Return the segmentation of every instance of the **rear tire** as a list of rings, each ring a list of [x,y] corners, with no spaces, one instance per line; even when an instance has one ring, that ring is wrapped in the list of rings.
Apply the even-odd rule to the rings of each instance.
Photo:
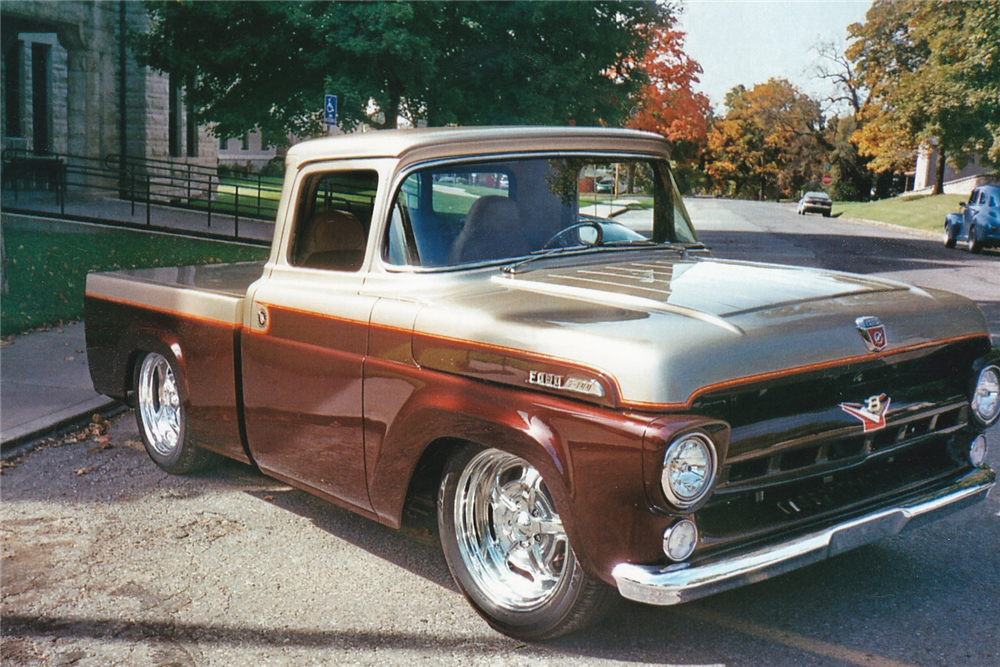
[[[537,470],[525,460],[496,449],[484,449],[469,445],[457,450],[447,463],[439,494],[438,517],[442,548],[455,582],[474,608],[494,629],[519,640],[534,641],[549,639],[581,629],[603,616],[618,597],[613,588],[583,570],[568,540],[548,490]]]
[[[978,238],[975,225],[969,228],[968,237],[968,248],[969,252],[977,254],[981,253],[983,249],[982,243]]]
[[[147,453],[157,466],[171,474],[187,474],[201,470],[217,460],[217,456],[195,445],[187,436],[184,402],[181,395],[178,377],[171,362],[159,353],[152,352],[145,355],[136,368],[134,383],[136,399],[135,410],[138,428]]]

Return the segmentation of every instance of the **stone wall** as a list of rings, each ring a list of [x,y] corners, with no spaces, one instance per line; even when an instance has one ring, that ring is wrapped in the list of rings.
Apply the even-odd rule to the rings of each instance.
[[[140,68],[127,49],[125,61],[125,107],[123,111],[120,98],[122,66],[120,51],[123,8],[125,31],[145,31],[147,18],[141,3],[85,0],[54,2],[4,0],[0,5],[0,54],[4,85],[8,83],[7,60],[14,49],[19,54],[20,128],[7,128],[7,95],[0,95],[0,137],[5,148],[13,146],[33,148],[32,43],[50,47],[49,102],[50,152],[102,159],[113,154],[197,164],[214,168],[217,160],[217,142],[203,127],[199,131],[196,155],[187,155],[185,107],[180,105],[180,155],[170,156],[169,135],[170,88],[168,75]]]

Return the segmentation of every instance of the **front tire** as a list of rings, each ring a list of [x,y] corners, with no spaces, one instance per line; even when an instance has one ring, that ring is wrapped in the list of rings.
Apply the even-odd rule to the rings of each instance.
[[[612,588],[583,570],[568,540],[550,494],[538,471],[527,461],[496,449],[483,449],[469,445],[458,450],[448,462],[439,492],[438,519],[443,550],[455,582],[479,614],[495,629],[514,638],[529,641],[549,639],[578,630],[602,616],[618,596]]]
[[[945,247],[951,249],[955,247],[957,241],[957,237],[956,233],[955,228],[951,225],[946,224],[945,229],[943,242]]]
[[[148,455],[162,469],[173,474],[187,474],[203,469],[215,460],[215,455],[195,445],[187,436],[184,407],[178,383],[178,378],[172,365],[163,355],[153,352],[145,355],[136,369],[134,386],[136,393],[136,417],[139,431]]]
[[[977,254],[981,253],[983,249],[982,242],[978,239],[978,235],[976,231],[976,227],[972,226],[969,230],[968,235],[968,248],[969,252]]]

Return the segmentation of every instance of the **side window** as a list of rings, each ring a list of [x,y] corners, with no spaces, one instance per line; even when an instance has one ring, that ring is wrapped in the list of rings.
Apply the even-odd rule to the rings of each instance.
[[[996,207],[997,205],[997,199],[996,197],[991,195],[989,198],[989,206],[992,207]]]
[[[377,172],[370,170],[359,171],[331,172],[312,175],[303,185],[296,209],[296,220],[291,253],[289,259],[291,265],[337,271],[357,271],[363,262],[371,221],[378,180]]]
[[[979,194],[979,190],[973,190],[970,196],[968,201],[968,205],[972,205],[976,204]]]

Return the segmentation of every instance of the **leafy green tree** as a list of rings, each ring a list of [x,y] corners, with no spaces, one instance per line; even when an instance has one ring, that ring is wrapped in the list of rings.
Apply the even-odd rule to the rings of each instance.
[[[207,2],[146,1],[150,32],[133,37],[139,62],[197,83],[187,93],[200,122],[213,124],[218,136],[233,136],[258,127],[269,141],[279,143],[287,133],[311,134],[320,128],[320,110],[324,93],[338,94],[339,120],[348,129],[362,122],[378,127],[394,127],[398,117],[430,124],[622,124],[646,77],[638,64],[649,46],[652,28],[667,21],[674,7],[668,3],[595,0],[584,2]]]
[[[804,184],[816,178],[822,168],[824,149],[821,139],[822,119],[818,103],[785,79],[774,78],[749,90],[741,85],[734,88],[725,97],[726,114],[713,122],[708,134],[709,161],[706,168],[724,195],[761,199],[772,197],[797,195]]]
[[[949,158],[960,167],[976,152],[989,164],[1000,165],[1000,2],[985,0],[974,2],[925,2],[914,0],[875,0],[863,23],[852,24],[848,29],[853,41],[847,52],[871,92],[871,103],[861,116],[864,122],[855,136],[860,153],[872,156],[875,170],[901,170],[911,165],[913,150],[920,141],[937,138],[939,153],[935,192],[942,191],[945,158]]]

